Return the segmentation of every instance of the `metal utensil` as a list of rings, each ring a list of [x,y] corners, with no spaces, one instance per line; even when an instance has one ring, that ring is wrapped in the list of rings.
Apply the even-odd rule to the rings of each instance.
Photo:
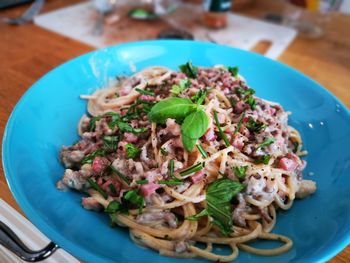
[[[15,18],[3,17],[1,17],[1,20],[6,23],[12,25],[20,25],[24,24],[33,20],[34,16],[38,14],[42,8],[45,2],[44,0],[35,0],[31,6],[20,16]]]
[[[7,225],[0,221],[0,244],[11,251],[23,260],[29,262],[37,262],[45,259],[52,255],[52,254],[60,247],[51,241],[47,246],[40,250],[34,251],[28,248],[19,238]]]

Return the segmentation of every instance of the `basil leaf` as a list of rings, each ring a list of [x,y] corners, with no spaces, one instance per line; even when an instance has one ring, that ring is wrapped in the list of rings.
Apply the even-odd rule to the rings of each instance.
[[[231,231],[232,225],[232,209],[231,200],[241,191],[246,187],[242,184],[226,178],[221,179],[217,180],[208,186],[206,193],[207,209],[209,214],[214,220],[213,222],[219,227],[224,235],[228,235]]]
[[[97,150],[87,155],[82,159],[81,164],[81,165],[86,164],[92,164],[94,159],[98,156],[102,156],[102,157],[106,155],[106,153],[104,149],[97,149]]]
[[[173,97],[160,101],[154,105],[148,115],[149,119],[153,122],[157,123],[164,124],[168,118],[176,119],[180,123],[183,119],[197,108],[197,106],[193,104],[190,99]]]
[[[266,124],[258,121],[254,121],[254,120],[250,115],[248,119],[248,120],[245,125],[246,129],[247,127],[249,131],[252,132],[256,133],[260,131],[265,129],[267,126]]]
[[[208,186],[206,193],[207,208],[203,210],[199,213],[195,215],[185,218],[188,220],[197,220],[204,216],[209,216],[213,218],[213,223],[219,227],[223,235],[228,236],[232,231],[232,227],[233,223],[232,218],[232,209],[231,200],[241,191],[246,187],[244,185],[226,178],[222,178],[214,182]]]
[[[179,66],[180,70],[188,77],[191,78],[195,78],[197,76],[198,68],[194,66],[193,65],[191,61],[190,61],[185,64]]]
[[[228,67],[228,71],[230,72],[232,76],[236,78],[238,75],[239,68],[237,67]]]
[[[102,195],[104,199],[107,199],[108,198],[108,194],[94,181],[90,178],[87,179],[87,180],[91,187],[97,191]]]
[[[126,144],[125,146],[127,157],[128,159],[132,158],[131,159],[135,158],[140,154],[141,150],[132,144],[130,143]]]
[[[226,202],[230,202],[234,196],[235,196],[241,191],[245,188],[245,186],[239,182],[233,181],[227,178],[222,178],[215,181],[211,184],[208,187],[206,192],[207,200],[210,199],[208,200],[214,201],[214,203],[220,202],[224,203]]]
[[[208,118],[206,114],[203,110],[199,110],[199,111],[194,112],[187,116],[184,120],[181,126],[182,140],[184,147],[187,151],[192,151],[193,147],[195,146],[196,140],[200,138],[206,131],[208,127]]]
[[[241,166],[239,167],[234,167],[232,168],[236,177],[241,180],[244,180],[246,176],[246,173],[248,166]]]
[[[256,150],[260,149],[261,148],[265,147],[275,142],[276,140],[277,139],[270,137],[272,138],[269,138],[257,147]]]
[[[201,218],[205,216],[208,216],[209,214],[207,209],[203,209],[201,212],[195,215],[184,218],[187,220],[194,221],[196,221]]]
[[[121,207],[121,204],[115,200],[111,201],[108,205],[105,210],[105,212],[110,214],[115,213],[119,211],[120,211]]]
[[[201,105],[204,101],[207,95],[209,88],[205,88],[207,89],[199,90],[197,93],[197,94],[191,97],[191,100],[198,105]]]
[[[108,135],[102,137],[102,138],[104,145],[104,149],[107,151],[113,151],[117,150],[119,139],[119,137],[117,136],[106,136]]]
[[[186,89],[190,86],[191,82],[186,78],[187,79],[182,79],[179,84],[180,85],[173,85],[171,90],[170,91],[172,94],[176,96],[180,94]]]
[[[271,156],[269,155],[265,155],[261,156],[257,159],[255,161],[256,164],[260,164],[262,163],[266,165],[268,164],[271,158]]]

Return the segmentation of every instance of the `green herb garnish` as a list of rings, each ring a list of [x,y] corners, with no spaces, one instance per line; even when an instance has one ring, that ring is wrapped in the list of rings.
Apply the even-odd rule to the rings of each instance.
[[[255,94],[255,90],[250,88],[246,89],[242,88],[243,87],[239,87],[235,89],[235,92],[238,94],[242,95],[244,97],[250,96],[254,94]]]
[[[167,156],[168,154],[168,153],[165,149],[161,147],[160,150],[160,151],[163,156]]]
[[[193,65],[191,61],[190,61],[185,64],[179,66],[179,67],[182,73],[183,72],[187,77],[191,78],[195,78],[197,76],[198,68],[194,66]]]
[[[259,157],[257,157],[259,158],[255,160],[256,165],[257,164],[261,164],[262,163],[266,165],[268,164],[271,158],[271,156],[269,155],[264,155]]]
[[[195,95],[191,97],[191,100],[198,105],[201,105],[204,101],[210,88],[207,87],[207,88],[200,90]]]
[[[186,176],[190,174],[194,173],[203,169],[203,163],[198,163],[180,172],[181,177],[182,176]]]
[[[230,144],[225,134],[222,130],[220,126],[220,125],[216,111],[214,111],[214,116],[215,122],[220,134],[221,138],[223,139],[226,146],[229,146]]]
[[[140,190],[138,189],[134,189],[129,191],[124,194],[123,199],[127,200],[128,201],[132,204],[139,208],[140,210],[144,205],[144,198],[141,194],[140,196]]]
[[[183,182],[179,180],[175,180],[163,181],[164,180],[158,182],[159,184],[170,185],[179,185],[183,184]]]
[[[208,119],[206,113],[197,105],[193,103],[189,99],[173,97],[168,99],[163,100],[154,105],[149,114],[149,119],[153,122],[164,124],[168,118],[176,119],[177,123],[182,123],[181,128],[182,136],[182,140],[184,147],[187,151],[192,151],[193,148],[197,140],[206,132],[208,125]]]
[[[239,68],[237,67],[228,67],[228,71],[230,72],[232,76],[236,78],[238,75]]]
[[[187,116],[184,120],[181,126],[182,140],[184,146],[187,151],[192,151],[195,145],[197,140],[206,132],[208,125],[208,118],[206,114],[203,110],[199,110],[197,111],[192,113]]]
[[[125,122],[119,121],[117,124],[121,132],[139,133],[142,133],[146,131],[146,129],[144,128],[134,128],[129,124]]]
[[[218,226],[223,234],[227,236],[232,232],[232,227],[233,223],[232,218],[232,209],[231,200],[240,192],[246,187],[242,184],[231,180],[227,178],[224,178],[217,180],[208,186],[206,193],[207,208],[203,210],[198,214],[185,219],[193,220],[197,220],[201,217],[208,215],[213,218],[213,223]]]
[[[199,151],[203,157],[203,158],[207,158],[207,156],[208,156],[206,152],[200,144],[197,144],[196,146]]]
[[[107,199],[108,198],[108,194],[94,181],[90,178],[87,179],[87,180],[90,186],[97,191],[102,195],[104,199]]]
[[[246,104],[247,103],[253,111],[254,110],[256,109],[256,100],[251,96],[248,97],[244,100]]]
[[[145,95],[154,96],[155,96],[155,93],[153,91],[145,90],[137,88],[135,90],[141,94]]]
[[[242,113],[244,114],[242,114],[240,119],[238,123],[234,132],[234,135],[236,135],[240,128],[242,124],[245,117],[245,112]]]
[[[114,185],[112,183],[108,185],[109,189],[111,190],[112,194],[116,195],[117,193],[117,191]]]
[[[118,146],[119,138],[118,136],[108,136],[106,135],[102,137],[102,138],[104,145],[104,149],[109,152],[114,151],[116,150]]]
[[[184,218],[187,220],[194,221],[196,221],[205,216],[209,216],[208,210],[207,209],[203,209],[201,212],[195,215]]]
[[[230,96],[229,100],[232,108],[235,108],[237,103],[237,100],[235,98],[231,97]]]
[[[96,122],[100,120],[101,118],[101,116],[95,116],[91,118],[89,124],[89,131],[91,132],[95,131],[96,126]]]
[[[109,128],[113,129],[118,123],[120,119],[120,118],[119,114],[118,114],[114,112],[108,112],[103,115],[103,116],[111,118],[110,119],[110,121],[108,123]]]
[[[169,162],[169,174],[172,179],[174,176],[174,161],[172,158]]]
[[[257,150],[261,148],[265,147],[275,142],[276,140],[277,139],[270,137],[272,138],[269,138],[266,140],[255,149]]]
[[[146,179],[142,179],[144,180],[137,180],[136,183],[140,185],[146,184],[150,182]]]
[[[193,104],[191,100],[186,98],[181,98],[173,97],[160,101],[153,106],[148,116],[151,121],[157,123],[164,124],[168,118],[176,119],[177,122],[181,122],[184,118],[197,109],[197,105]]]
[[[233,167],[232,170],[233,170],[236,177],[241,180],[244,180],[246,176],[246,173],[248,166],[241,166],[237,167]]]
[[[110,214],[118,212],[121,210],[121,204],[115,200],[111,201],[108,205],[105,210],[105,212]]]
[[[113,172],[120,177],[123,181],[129,185],[130,185],[131,182],[132,181],[121,172],[112,165],[110,167],[112,171]]]
[[[141,150],[132,144],[130,143],[129,143],[125,145],[126,153],[127,158],[129,159],[133,159],[135,158],[140,154]]]
[[[186,89],[190,86],[191,82],[186,78],[187,79],[182,79],[179,84],[180,85],[173,85],[171,90],[170,91],[173,95],[178,96],[180,94]]]
[[[104,149],[97,149],[97,150],[87,155],[82,159],[81,164],[81,165],[86,164],[92,164],[94,159],[98,156],[102,156],[102,157],[106,155],[106,153]]]
[[[264,130],[267,126],[266,124],[258,121],[254,121],[254,120],[250,115],[248,119],[249,120],[245,123],[245,127],[248,128],[249,131],[252,132],[256,133],[262,131],[260,130]]]

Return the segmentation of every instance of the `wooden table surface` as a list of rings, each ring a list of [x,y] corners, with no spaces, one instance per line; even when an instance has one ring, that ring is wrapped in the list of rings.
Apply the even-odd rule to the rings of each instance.
[[[2,138],[7,120],[16,103],[27,89],[39,78],[53,68],[71,58],[92,50],[93,48],[86,45],[48,31],[31,24],[16,27],[0,23],[0,137]],[[350,16],[333,14],[325,35],[321,39],[311,40],[298,37],[280,57],[280,61],[295,68],[316,80],[334,94],[349,108],[350,104],[350,22]],[[5,179],[3,170],[1,166],[0,173],[0,197],[23,214],[13,198]],[[44,11],[48,11],[79,1],[53,0],[45,4]],[[334,263],[350,262],[350,245],[330,261]],[[20,6],[0,12],[0,16],[15,16],[22,13],[26,6]],[[257,16],[262,15],[262,6],[265,2],[260,1],[250,10],[244,12],[248,15]]]

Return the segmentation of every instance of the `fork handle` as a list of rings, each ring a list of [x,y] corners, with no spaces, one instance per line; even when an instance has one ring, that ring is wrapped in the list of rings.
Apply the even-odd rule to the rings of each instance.
[[[37,262],[45,259],[52,255],[52,254],[60,247],[51,241],[47,246],[40,250],[34,251],[28,248],[10,228],[4,223],[0,221],[0,245],[2,245],[9,250],[15,254],[23,260],[29,262]]]

